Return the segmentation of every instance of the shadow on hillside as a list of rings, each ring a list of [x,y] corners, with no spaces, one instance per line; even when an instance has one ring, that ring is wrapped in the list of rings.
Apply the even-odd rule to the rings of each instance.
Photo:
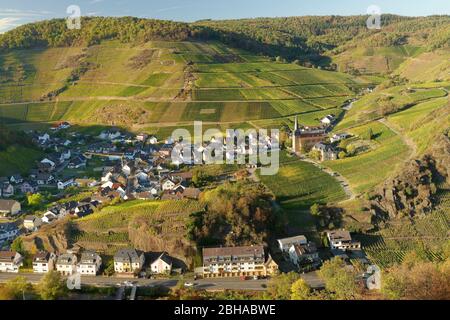
[[[293,47],[289,47],[278,45],[266,44],[239,33],[225,30],[217,31],[209,27],[202,26],[202,32],[197,34],[194,40],[211,41],[218,41],[235,48],[249,51],[257,55],[261,54],[273,57],[280,56],[290,61],[297,60],[304,62],[308,62],[316,66],[328,67],[331,63],[331,58],[323,55],[318,52],[307,48],[305,40],[300,37],[294,37],[293,43],[297,46]]]

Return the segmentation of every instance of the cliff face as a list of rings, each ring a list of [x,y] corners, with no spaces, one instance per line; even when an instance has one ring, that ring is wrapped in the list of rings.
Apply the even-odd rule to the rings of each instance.
[[[447,135],[441,135],[422,159],[413,161],[406,165],[402,173],[392,180],[386,181],[384,185],[378,189],[376,194],[371,202],[371,209],[374,223],[404,216],[410,216],[423,215],[429,213],[433,209],[435,201],[434,196],[437,190],[436,184],[446,182],[450,182],[450,140]]]

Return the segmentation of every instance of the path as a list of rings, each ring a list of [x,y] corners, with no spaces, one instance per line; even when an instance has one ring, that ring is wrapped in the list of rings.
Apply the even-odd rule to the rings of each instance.
[[[405,162],[409,162],[417,153],[417,147],[413,140],[404,134],[400,128],[390,122],[385,118],[383,118],[377,121],[381,123],[387,127],[402,139],[405,144],[410,148],[411,152],[410,156],[405,161]]]

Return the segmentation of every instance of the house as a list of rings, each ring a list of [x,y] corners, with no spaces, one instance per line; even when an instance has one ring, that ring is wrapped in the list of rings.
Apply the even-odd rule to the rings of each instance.
[[[327,237],[329,241],[330,247],[333,250],[343,250],[341,251],[356,249],[360,249],[361,247],[361,243],[353,240],[352,239],[349,231],[343,230],[334,230],[336,231],[331,231],[327,232]]]
[[[16,174],[16,175],[11,176],[10,181],[12,183],[18,184],[23,182],[23,179],[21,175],[20,174]]]
[[[110,130],[106,130],[101,132],[99,136],[100,139],[105,140],[114,140],[120,137],[121,136],[121,132],[117,130],[112,129]]]
[[[23,265],[23,259],[22,255],[16,252],[12,251],[0,251],[0,272],[18,273],[19,272],[19,268]]]
[[[158,144],[158,140],[155,136],[151,136],[148,140],[149,143],[153,145]]]
[[[321,142],[315,145],[312,149],[313,152],[318,152],[320,156],[320,161],[338,160],[338,152],[332,145]]]
[[[336,133],[338,134],[334,134],[330,139],[330,140],[332,143],[339,142],[339,141],[347,139],[351,137],[351,135],[347,133]]]
[[[56,270],[62,274],[63,275],[71,275],[77,272],[77,257],[75,254],[69,253],[65,253],[67,254],[60,255],[57,260],[56,265]]]
[[[277,241],[280,249],[283,253],[287,253],[289,251],[290,247],[297,244],[299,245],[303,245],[307,244],[307,238],[303,235],[300,235],[296,236],[282,239],[278,239]]]
[[[30,215],[25,217],[23,224],[26,229],[30,231],[36,231],[42,224],[42,220],[38,217]]]
[[[21,206],[19,202],[14,200],[10,200],[0,199],[0,215],[7,216],[11,215],[12,216],[17,215],[21,210]]]
[[[1,196],[5,198],[8,198],[14,196],[15,190],[14,186],[10,183],[8,182],[1,186],[0,195]]]
[[[52,168],[54,169],[56,165],[57,164],[53,161],[47,158],[43,158],[45,159],[41,160],[40,164],[45,166],[47,165],[50,167],[48,168]]]
[[[98,182],[94,179],[86,179],[78,178],[80,179],[75,179],[76,186],[81,187],[94,187],[98,185]]]
[[[331,114],[329,115],[328,115],[321,119],[320,122],[325,125],[331,125],[336,119],[335,115]]]
[[[28,193],[36,193],[38,190],[38,186],[37,182],[33,181],[25,181],[17,187],[19,188],[19,189],[21,193],[25,194]]]
[[[56,255],[52,253],[42,251],[33,256],[33,272],[36,273],[47,273],[52,270],[54,270],[56,258]]]
[[[87,161],[85,157],[81,155],[82,156],[78,156],[70,160],[70,161],[67,167],[69,169],[77,169],[86,167],[87,163]]]
[[[43,215],[42,220],[43,223],[49,224],[58,219],[57,215],[54,213],[50,211],[48,211]]]
[[[170,179],[164,179],[162,182],[161,187],[162,185],[162,190],[165,191],[172,190],[176,185],[176,183]]]
[[[78,217],[79,218],[92,214],[94,212],[93,207],[91,203],[82,203],[78,204],[74,211],[74,215]]]
[[[120,249],[114,257],[114,269],[116,273],[126,273],[130,274],[133,273],[138,272],[142,269],[145,262],[145,257],[143,252],[139,252],[134,249]]]
[[[306,243],[308,244],[294,244],[289,248],[288,252],[289,256],[289,260],[301,270],[311,270],[311,268],[317,268],[321,263],[317,249],[316,245],[311,242]]]
[[[50,139],[50,135],[48,133],[44,133],[43,135],[38,136],[38,143],[41,144],[46,144]]]
[[[80,262],[79,262],[77,271],[82,275],[86,275],[95,276],[99,271],[102,264],[102,260],[101,258],[96,252],[92,251],[84,251],[81,256]]]
[[[13,241],[18,235],[19,234],[19,230],[16,224],[12,222],[8,222],[6,223],[0,223],[0,245],[5,242],[9,241]]]
[[[182,193],[183,198],[191,199],[195,200],[197,200],[199,199],[201,194],[201,190],[197,188],[186,188]]]
[[[51,184],[54,180],[54,176],[48,173],[39,173],[36,177],[36,181],[38,185],[47,185]]]
[[[270,257],[266,262],[264,248],[261,244],[256,246],[230,247],[204,248],[203,251],[203,277],[230,277],[253,276],[264,276],[271,275],[277,269],[276,264]]]
[[[170,274],[172,270],[172,264],[173,266],[172,258],[165,252],[163,252],[157,259],[152,262],[151,261],[150,268],[152,273],[157,274]]]
[[[141,133],[137,135],[136,138],[137,141],[145,142],[147,139],[148,138],[148,134],[142,133]]]
[[[63,180],[59,180],[57,183],[57,188],[60,190],[65,190],[65,189],[76,185],[74,178],[70,178]]]

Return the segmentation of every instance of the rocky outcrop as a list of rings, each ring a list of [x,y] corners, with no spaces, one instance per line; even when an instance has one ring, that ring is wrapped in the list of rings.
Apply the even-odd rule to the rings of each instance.
[[[435,196],[437,189],[437,185],[446,182],[450,182],[450,139],[445,135],[441,135],[429,150],[428,154],[419,160],[414,160],[405,167],[402,173],[394,179],[385,182],[372,198],[371,203],[372,221],[374,224],[390,219],[407,216],[410,217],[427,214],[433,210],[435,202]]]

